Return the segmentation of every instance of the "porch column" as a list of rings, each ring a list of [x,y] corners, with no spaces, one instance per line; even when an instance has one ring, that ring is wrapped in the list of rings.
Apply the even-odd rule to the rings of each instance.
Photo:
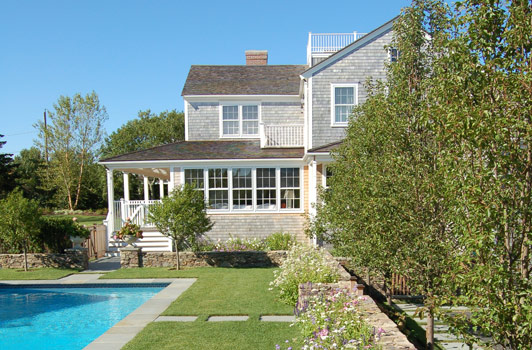
[[[148,177],[146,176],[143,177],[144,183],[144,200],[146,205],[148,204],[149,200],[149,186]]]
[[[130,200],[129,180],[129,174],[126,172],[124,172],[123,175],[124,197],[125,201],[129,202]]]
[[[163,179],[159,179],[159,184],[160,198],[162,199],[164,196],[164,181]]]
[[[316,213],[315,203],[317,202],[317,187],[318,183],[317,178],[317,164],[316,160],[312,160],[309,165],[309,214],[312,218],[315,217]],[[313,241],[314,245],[317,245],[317,240],[314,236]]]
[[[114,186],[113,171],[109,169],[106,169],[107,181],[108,208],[107,225],[107,239],[111,236],[114,230]]]

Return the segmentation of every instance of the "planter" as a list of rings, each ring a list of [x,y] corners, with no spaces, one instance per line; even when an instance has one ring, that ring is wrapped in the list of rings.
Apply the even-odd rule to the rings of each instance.
[[[133,247],[133,245],[131,245],[139,239],[136,236],[132,235],[126,235],[124,236],[123,236],[122,240],[126,243],[128,247]]]
[[[80,245],[87,239],[82,237],[76,236],[71,236],[70,239],[74,245],[73,248],[74,249],[79,249],[84,248]]]

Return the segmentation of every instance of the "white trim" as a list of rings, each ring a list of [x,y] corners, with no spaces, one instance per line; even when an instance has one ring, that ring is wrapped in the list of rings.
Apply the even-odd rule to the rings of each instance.
[[[312,149],[313,145],[313,84],[312,82],[313,80],[311,76],[308,80],[309,84],[308,85],[309,96],[308,101],[309,114],[308,115],[309,120],[308,139],[309,142],[308,149]]]
[[[172,166],[170,168],[170,180],[168,184],[168,194],[170,195],[174,189],[175,187],[175,168],[176,167]]]
[[[330,117],[331,127],[340,127],[344,128],[348,126],[349,116],[346,122],[336,122],[335,113],[336,102],[335,99],[335,88],[348,88],[352,87],[354,96],[354,103],[353,108],[358,105],[358,83],[330,83]]]
[[[260,138],[259,126],[262,120],[262,106],[261,102],[255,101],[225,101],[219,103],[219,135],[220,139],[256,139]],[[238,106],[238,112],[239,134],[229,135],[223,135],[223,106]],[[243,134],[243,117],[242,106],[255,106],[256,104],[258,111],[258,120],[257,133],[256,135],[250,134]]]
[[[359,39],[355,41],[341,50],[333,54],[326,59],[313,66],[306,71],[301,74],[301,77],[305,78],[309,78],[315,73],[334,62],[340,60],[354,51],[366,46],[370,42],[379,37],[385,34],[393,29],[393,25],[398,16],[391,20]]]
[[[189,135],[188,137],[189,131],[189,126],[188,117],[189,119],[188,110],[188,101],[184,100],[184,115],[185,133],[185,141],[188,141],[189,139]]]
[[[154,168],[169,167],[169,165],[180,166],[180,164],[184,164],[207,163],[211,164],[244,163],[254,163],[252,162],[263,164],[276,164],[289,162],[292,163],[304,163],[304,157],[300,158],[268,158],[260,159],[262,158],[250,159],[205,159],[183,160],[170,160],[152,161],[154,160],[127,162],[123,161],[107,162],[99,162],[100,165],[104,165],[110,169],[133,168]]]
[[[191,95],[183,96],[185,101],[196,102],[205,102],[240,101],[244,101],[277,102],[300,102],[300,94],[294,95]]]

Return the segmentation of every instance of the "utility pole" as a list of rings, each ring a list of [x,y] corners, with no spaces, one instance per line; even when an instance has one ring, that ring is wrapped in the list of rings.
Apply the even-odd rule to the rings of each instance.
[[[47,138],[48,140],[47,129],[47,117],[46,108],[44,111],[44,132],[45,150],[45,159],[48,164],[49,157],[48,159],[48,145]]]

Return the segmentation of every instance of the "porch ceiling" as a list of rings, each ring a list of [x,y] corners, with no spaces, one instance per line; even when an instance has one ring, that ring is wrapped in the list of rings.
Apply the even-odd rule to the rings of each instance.
[[[153,177],[165,180],[170,180],[170,168],[115,168],[112,170],[126,172],[128,173],[141,175],[151,177]]]

